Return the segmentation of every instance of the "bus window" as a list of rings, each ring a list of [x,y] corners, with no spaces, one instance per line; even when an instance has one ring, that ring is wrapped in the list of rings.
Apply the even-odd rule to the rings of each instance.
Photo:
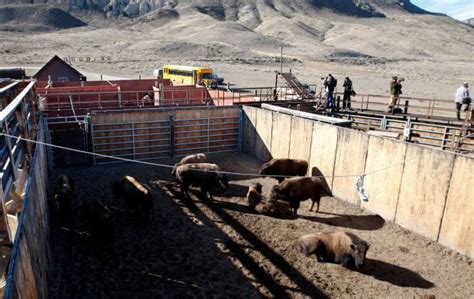
[[[202,73],[202,74],[201,78],[204,79],[213,79],[212,74],[210,73]]]

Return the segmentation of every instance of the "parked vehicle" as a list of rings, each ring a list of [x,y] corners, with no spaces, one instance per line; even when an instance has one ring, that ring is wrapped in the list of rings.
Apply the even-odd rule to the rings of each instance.
[[[164,65],[162,74],[164,79],[170,79],[178,82],[192,84],[197,84],[202,85],[209,88],[216,88],[218,84],[216,80],[213,77],[213,71],[211,68],[201,67],[184,66],[180,66]]]
[[[215,73],[212,75],[214,80],[216,81],[218,85],[220,85],[224,84],[224,79],[223,77],[219,77],[219,75]]]

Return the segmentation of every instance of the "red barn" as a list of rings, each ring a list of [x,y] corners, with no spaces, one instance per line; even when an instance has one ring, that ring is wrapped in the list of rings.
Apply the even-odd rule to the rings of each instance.
[[[50,76],[51,82],[69,82],[86,81],[86,77],[77,70],[57,56],[56,54],[52,59],[45,64],[33,77],[40,81],[48,81]]]

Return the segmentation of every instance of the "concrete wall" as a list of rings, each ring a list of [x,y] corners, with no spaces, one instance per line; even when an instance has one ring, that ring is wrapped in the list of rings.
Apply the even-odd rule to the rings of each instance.
[[[474,203],[471,189],[474,184],[474,159],[437,149],[385,138],[373,136],[354,130],[327,125],[312,121],[268,111],[253,107],[243,107],[245,117],[243,142],[245,151],[252,154],[265,161],[271,157],[278,158],[284,157],[304,159],[310,163],[310,175],[324,175],[335,196],[378,214],[388,221],[393,221],[408,229],[474,258]],[[370,199],[362,203],[356,189],[357,177],[365,173],[364,185],[365,193]]]
[[[355,187],[357,178],[351,175],[358,175],[364,173],[368,147],[369,135],[354,130],[342,128],[338,128],[338,138],[336,154],[336,159],[334,168],[333,189],[333,195],[342,198],[354,204],[359,204],[360,200]]]
[[[405,160],[405,165],[403,173],[395,219],[395,222],[411,230],[421,234],[433,240],[437,239],[442,217],[453,166],[455,155],[451,153],[415,145],[410,145],[407,149]]]
[[[334,168],[336,156],[336,152],[338,136],[338,129],[337,127],[314,122],[313,127],[309,166],[310,168],[310,174],[315,175],[324,175],[328,184],[332,190],[333,182]]]
[[[263,161],[267,161],[272,159],[271,148],[272,136],[273,116],[272,112],[261,109],[257,109],[256,115],[257,115],[256,139],[255,144],[255,156],[259,159]]]
[[[273,114],[273,125],[271,125],[272,134],[271,151],[273,158],[289,158],[290,147],[291,127],[291,116],[286,115],[282,114]]]
[[[365,167],[365,172],[370,173],[386,167],[391,167],[381,172],[366,176],[364,180],[366,195],[371,199],[367,202],[362,202],[362,206],[367,209],[382,216],[385,220],[394,221],[397,207],[398,198],[405,161],[405,156],[407,148],[407,144],[384,138],[372,136],[369,139],[367,159]],[[391,165],[399,163],[395,167]]]
[[[12,254],[10,261],[9,270],[4,294],[5,298],[48,298],[48,290],[49,268],[51,256],[51,252],[49,242],[50,238],[48,205],[47,202],[47,180],[48,176],[47,155],[45,146],[37,145],[31,167],[31,173],[27,183],[25,199],[19,223]],[[44,142],[45,139],[43,123],[41,121],[38,133],[38,140]]]
[[[448,193],[446,205],[439,238],[439,242],[464,254],[473,257],[474,253],[474,195],[473,191],[474,173],[474,159],[460,156],[456,156],[455,162]]]
[[[292,158],[309,160],[308,157],[310,157],[311,149],[311,142],[307,141],[312,139],[313,129],[313,121],[295,117],[292,117],[291,124],[291,139],[289,143],[290,147],[289,153],[291,153]]]

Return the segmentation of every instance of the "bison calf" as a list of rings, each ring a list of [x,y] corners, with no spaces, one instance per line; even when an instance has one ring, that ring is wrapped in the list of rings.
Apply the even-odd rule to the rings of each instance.
[[[60,175],[56,184],[53,191],[54,207],[54,213],[60,225],[71,225],[73,212],[72,211],[72,198],[74,191],[74,184],[73,179],[65,175]]]
[[[121,180],[113,183],[113,193],[116,197],[120,197],[124,199],[126,203],[129,210],[134,213],[136,212],[138,208],[141,208],[146,223],[150,222],[150,212],[152,208],[152,198],[151,191],[150,187],[145,184],[142,184],[134,178],[130,176],[124,176]]]
[[[190,186],[200,187],[202,195],[205,199],[209,193],[209,199],[213,199],[210,191],[224,192],[228,187],[228,178],[226,174],[218,174],[219,168],[216,164],[204,163],[194,163],[192,164],[184,164],[177,167],[176,172],[176,179],[179,184],[184,195],[189,198],[188,190]]]
[[[346,267],[350,267],[355,266],[358,270],[364,263],[369,244],[355,235],[349,232],[335,232],[331,233],[315,233],[306,235],[300,238],[299,243],[300,251],[306,256],[313,254],[315,254],[319,262],[332,262],[340,264]]]
[[[263,186],[259,183],[252,183],[249,188],[247,195],[248,206],[252,209],[256,209],[255,208],[258,204],[262,202],[263,198],[262,193],[262,188]]]
[[[176,175],[176,170],[178,166],[186,164],[201,163],[207,163],[207,156],[203,153],[199,153],[197,154],[189,155],[183,158],[182,159],[179,163],[175,164],[175,165],[171,173],[174,178]]]
[[[256,211],[257,213],[267,215],[285,214],[289,211],[290,207],[289,203],[279,200],[274,201],[265,199],[262,194],[262,185],[259,183],[253,183],[249,188],[247,195],[248,204],[250,208]]]
[[[279,175],[283,177],[275,178],[281,183],[285,179],[284,176],[304,176],[307,174],[308,166],[308,162],[304,160],[294,159],[273,159],[268,162],[263,164],[258,174],[267,175]]]
[[[274,186],[271,193],[271,200],[275,201],[279,199],[289,202],[294,214],[297,215],[297,211],[300,205],[300,202],[309,199],[313,200],[309,211],[312,211],[315,203],[318,204],[316,211],[318,213],[321,196],[332,196],[332,192],[327,187],[321,179],[314,177],[296,177],[294,178],[290,178],[285,180],[279,184]]]

